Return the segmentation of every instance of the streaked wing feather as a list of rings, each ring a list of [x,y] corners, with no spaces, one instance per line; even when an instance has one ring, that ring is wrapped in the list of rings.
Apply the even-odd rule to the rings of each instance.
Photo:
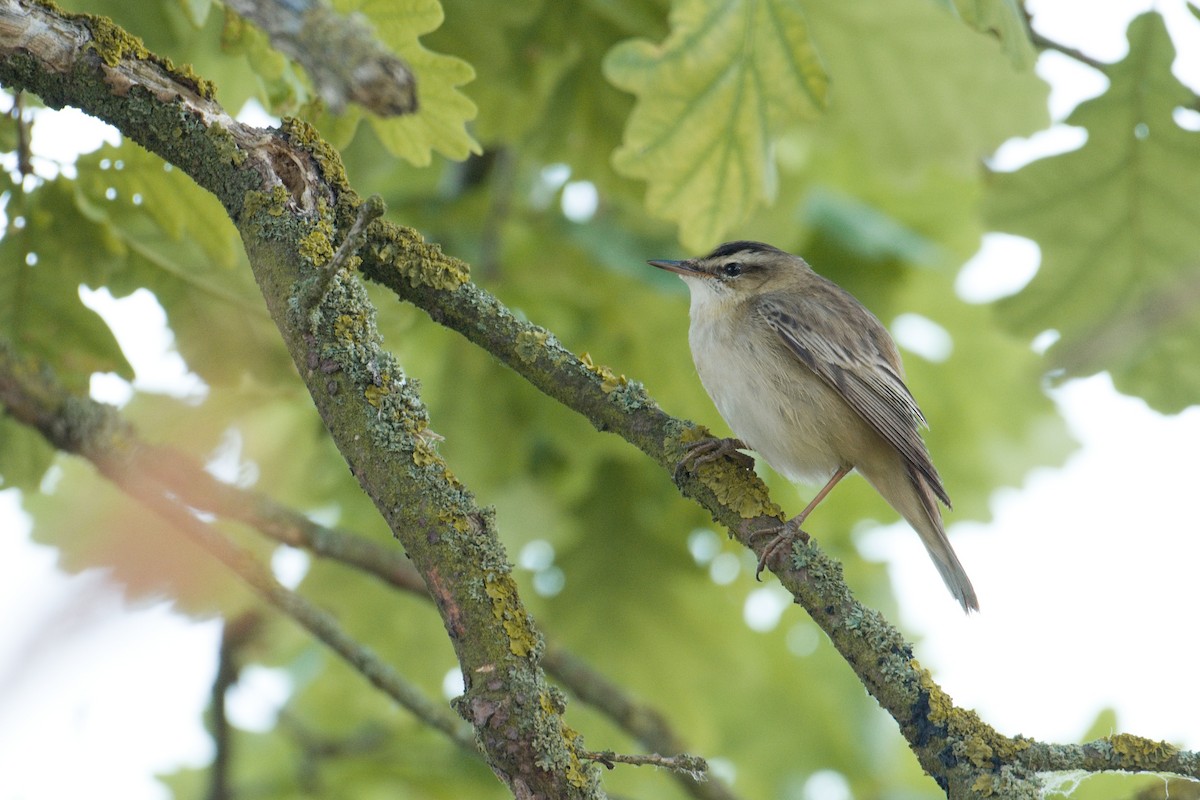
[[[759,304],[759,311],[795,357],[832,388],[881,436],[896,448],[911,468],[925,478],[933,492],[949,507],[950,501],[918,430],[926,421],[898,372],[899,363],[889,363],[888,355],[875,347],[855,359],[850,347],[861,350],[861,345],[840,341],[828,332],[818,333],[808,321],[815,322],[830,316],[831,310],[815,306],[810,309],[794,307],[794,301],[768,296]],[[845,301],[857,303],[846,295]],[[881,327],[880,335],[887,336]]]

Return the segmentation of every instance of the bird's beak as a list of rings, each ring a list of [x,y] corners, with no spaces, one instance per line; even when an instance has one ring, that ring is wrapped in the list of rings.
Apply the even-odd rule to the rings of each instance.
[[[701,270],[697,269],[693,260],[649,260],[647,263],[653,266],[685,276],[707,276],[707,274]]]

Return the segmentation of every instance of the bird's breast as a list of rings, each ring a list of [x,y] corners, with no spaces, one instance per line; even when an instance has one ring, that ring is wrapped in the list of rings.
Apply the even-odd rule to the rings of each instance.
[[[774,332],[765,326],[755,331],[750,320],[737,325],[732,319],[711,320],[694,316],[689,333],[689,341],[699,377],[723,419],[740,439],[761,455],[774,470],[793,480],[806,482],[825,481],[838,467],[855,465],[858,453],[871,443],[860,441],[864,425],[840,396],[804,365],[788,354]]]

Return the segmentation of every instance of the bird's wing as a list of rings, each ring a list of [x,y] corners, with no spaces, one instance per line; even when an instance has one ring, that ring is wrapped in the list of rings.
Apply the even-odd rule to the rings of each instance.
[[[926,424],[918,405],[904,384],[899,356],[885,328],[849,294],[830,283],[835,293],[800,297],[771,294],[759,299],[756,310],[777,333],[786,347],[798,360],[838,393],[876,432],[897,449],[912,471],[924,477],[935,494],[949,507],[950,501],[921,437],[920,428]],[[838,324],[852,310],[865,311],[869,329],[851,331]]]

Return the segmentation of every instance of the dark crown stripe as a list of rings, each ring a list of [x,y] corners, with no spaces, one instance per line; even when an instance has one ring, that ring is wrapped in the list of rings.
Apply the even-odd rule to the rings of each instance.
[[[783,253],[779,249],[761,242],[741,240],[722,244],[715,249],[705,258],[710,259],[727,257],[740,252],[750,252]]]

